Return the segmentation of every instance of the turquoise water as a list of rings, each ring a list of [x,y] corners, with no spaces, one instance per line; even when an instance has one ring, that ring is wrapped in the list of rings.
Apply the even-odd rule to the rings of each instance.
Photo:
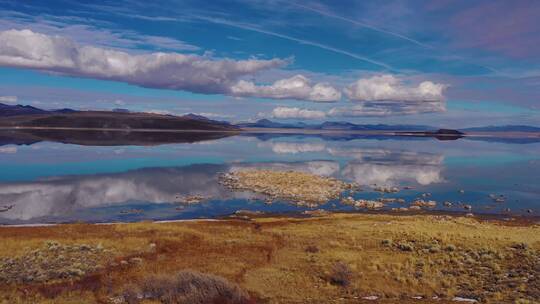
[[[406,199],[406,204],[389,204],[386,209],[405,206],[425,193],[431,194],[423,199],[438,201],[436,209],[452,212],[465,212],[463,204],[471,204],[473,213],[508,214],[520,216],[534,216],[540,214],[540,143],[510,143],[464,139],[445,141],[433,139],[389,138],[357,139],[323,138],[300,136],[237,136],[195,143],[171,144],[147,146],[86,146],[48,142],[39,142],[27,145],[0,144],[0,224],[85,221],[94,222],[121,221],[134,221],[148,219],[167,219],[204,218],[228,215],[239,209],[261,210],[268,212],[301,212],[307,209],[288,202],[275,202],[270,205],[264,203],[264,199],[251,193],[232,193],[218,185],[217,178],[220,173],[249,168],[267,168],[281,170],[297,170],[354,181],[361,185],[363,190],[354,195],[358,198],[377,199],[383,195],[374,190],[375,185],[401,188],[398,193],[383,196]],[[178,197],[196,194],[207,197],[201,204],[186,206],[177,203]],[[315,208],[364,212],[341,204],[336,201]],[[491,196],[503,196],[505,202],[495,202]],[[445,201],[453,202],[451,208],[442,206]]]

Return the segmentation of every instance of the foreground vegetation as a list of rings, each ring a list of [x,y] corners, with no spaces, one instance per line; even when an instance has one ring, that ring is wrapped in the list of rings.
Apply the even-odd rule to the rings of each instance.
[[[376,301],[380,303],[451,303],[459,297],[489,303],[536,303],[540,297],[540,225],[514,221],[484,221],[472,218],[426,215],[325,214],[310,218],[262,218],[166,223],[141,223],[106,225],[74,224],[44,227],[0,227],[0,303],[359,303]]]

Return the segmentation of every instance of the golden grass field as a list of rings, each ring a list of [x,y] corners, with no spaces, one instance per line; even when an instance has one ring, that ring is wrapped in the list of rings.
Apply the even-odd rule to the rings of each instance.
[[[536,223],[511,221],[481,220],[473,218],[427,215],[352,214],[332,214],[310,218],[261,217],[247,220],[240,219],[159,223],[147,222],[109,225],[71,224],[43,227],[0,227],[0,258],[26,257],[33,249],[46,250],[45,242],[55,242],[69,249],[83,244],[103,250],[102,266],[86,274],[74,273],[71,277],[42,281],[1,282],[0,287],[0,303],[121,303],[119,296],[127,285],[137,283],[153,274],[169,274],[188,269],[221,276],[237,284],[250,295],[253,303],[452,303],[455,296],[477,299],[483,303],[539,303],[540,295],[540,226]],[[376,296],[377,300],[362,299],[370,296]]]

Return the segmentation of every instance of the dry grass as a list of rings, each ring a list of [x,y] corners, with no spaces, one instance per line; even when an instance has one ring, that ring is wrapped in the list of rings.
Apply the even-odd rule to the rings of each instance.
[[[329,276],[329,281],[333,284],[340,286],[346,287],[350,285],[351,283],[352,278],[353,274],[352,271],[348,265],[342,262],[337,262],[333,267]]]
[[[122,293],[123,300],[129,304],[138,304],[145,300],[155,300],[167,304],[204,304],[208,303],[231,304],[247,304],[251,303],[250,296],[237,285],[221,277],[192,271],[182,271],[176,274],[170,275],[161,274],[148,276],[142,280],[139,285],[129,284]]]
[[[353,189],[355,186],[333,178],[307,173],[292,171],[254,170],[245,170],[221,175],[220,182],[232,190],[247,190],[264,194],[269,196],[273,199],[279,199],[286,200],[298,203],[325,203],[333,199],[337,199],[344,191]]]
[[[45,241],[52,240],[64,245],[86,244],[93,246],[100,244],[114,252],[113,265],[84,276],[61,281],[0,284],[0,303],[112,303],[127,290],[128,283],[136,294],[148,276],[177,274],[186,269],[217,275],[237,284],[259,303],[357,303],[367,296],[377,295],[382,303],[413,303],[412,296],[422,296],[427,304],[434,295],[440,298],[436,303],[446,303],[455,296],[472,297],[487,303],[511,303],[528,300],[533,301],[540,297],[540,227],[536,225],[521,225],[510,222],[483,222],[476,219],[433,216],[415,216],[336,214],[304,219],[278,218],[259,218],[248,221],[233,220],[169,223],[141,223],[110,225],[91,225],[79,224],[48,227],[0,227],[0,258],[16,258],[24,255],[30,250],[41,249]],[[335,268],[336,263],[347,265],[348,284],[345,288],[329,279]],[[405,244],[411,247],[404,251],[400,246]],[[144,303],[160,303],[146,299]]]

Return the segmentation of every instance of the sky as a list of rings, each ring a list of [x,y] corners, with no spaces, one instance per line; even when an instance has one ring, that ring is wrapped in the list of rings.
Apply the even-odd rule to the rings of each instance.
[[[540,2],[535,0],[499,1],[436,0],[342,1],[271,1],[248,0],[212,1],[149,1],[129,0],[107,1],[0,1],[0,103],[31,105],[47,109],[67,108],[97,110],[125,109],[176,115],[194,113],[216,119],[237,122],[266,118],[281,121],[348,121],[357,123],[417,124],[456,128],[489,125],[524,124],[540,126]]]

